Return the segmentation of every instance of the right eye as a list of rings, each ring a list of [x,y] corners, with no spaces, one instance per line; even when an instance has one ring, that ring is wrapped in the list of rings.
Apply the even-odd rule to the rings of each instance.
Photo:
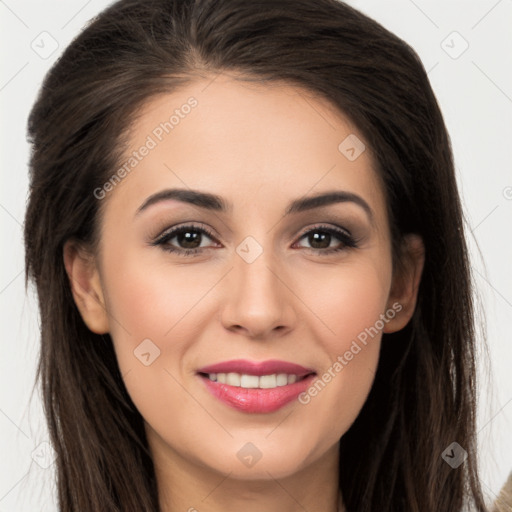
[[[185,226],[174,227],[166,231],[155,240],[152,245],[161,247],[165,251],[184,256],[190,256],[198,253],[209,247],[218,247],[219,245],[211,232],[206,228],[193,225],[183,225]],[[214,241],[216,245],[209,245],[207,240]]]

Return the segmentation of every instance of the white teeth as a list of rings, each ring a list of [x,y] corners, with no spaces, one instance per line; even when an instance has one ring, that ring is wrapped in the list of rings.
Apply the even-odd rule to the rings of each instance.
[[[241,375],[240,382],[240,386],[244,388],[258,388],[259,386],[259,376],[247,375],[243,374],[245,375]]]
[[[235,373],[231,372],[226,375],[226,384],[233,386],[240,387],[241,383],[241,378],[240,374]]]
[[[260,376],[259,379],[259,387],[263,389],[268,389],[277,387],[276,374],[271,374],[273,375],[268,375]]]
[[[254,389],[258,388],[263,389],[270,389],[295,383],[298,379],[298,376],[293,374],[277,374],[258,376],[231,372],[229,373],[212,373],[208,374],[209,380],[234,386],[249,389]]]
[[[276,378],[277,387],[278,386],[282,386],[287,385],[287,380],[288,382],[287,375],[285,374],[278,374]]]

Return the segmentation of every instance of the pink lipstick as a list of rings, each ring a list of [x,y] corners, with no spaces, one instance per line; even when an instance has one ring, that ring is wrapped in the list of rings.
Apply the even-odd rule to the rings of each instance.
[[[314,370],[290,362],[275,360],[256,362],[245,360],[232,360],[203,367],[198,370],[198,374],[205,384],[208,391],[215,397],[227,405],[246,413],[268,413],[273,412],[283,407],[292,401],[309,386],[316,374]]]

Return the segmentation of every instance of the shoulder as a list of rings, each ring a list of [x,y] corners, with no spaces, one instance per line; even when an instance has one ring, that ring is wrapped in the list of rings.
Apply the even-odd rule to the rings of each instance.
[[[510,512],[512,509],[512,471],[509,475],[507,480],[502,488],[498,497],[493,505],[492,512]]]

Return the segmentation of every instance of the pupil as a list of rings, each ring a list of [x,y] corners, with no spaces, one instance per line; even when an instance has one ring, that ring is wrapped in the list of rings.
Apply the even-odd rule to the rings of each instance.
[[[186,231],[188,232],[183,232],[177,235],[178,237],[178,243],[184,248],[196,248],[200,246],[201,240],[201,233]]]
[[[331,240],[331,236],[329,233],[318,232],[308,236],[310,245],[314,248],[329,248]]]

